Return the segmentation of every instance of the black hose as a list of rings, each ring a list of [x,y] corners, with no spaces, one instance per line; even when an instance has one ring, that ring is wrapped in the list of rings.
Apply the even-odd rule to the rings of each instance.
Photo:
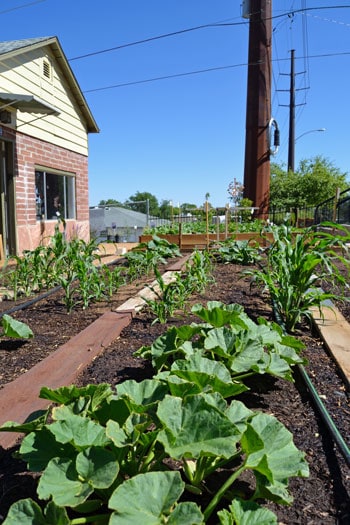
[[[33,298],[29,300],[19,304],[7,310],[0,313],[0,318],[5,314],[9,315],[15,312],[26,309],[28,307],[42,300],[60,290],[61,286],[57,286],[42,294],[38,295]]]
[[[10,315],[18,311],[23,310],[36,303],[48,297],[61,289],[61,285],[57,285],[57,286],[47,291],[42,294],[39,294],[32,298],[19,304],[0,313],[0,320],[4,314]],[[121,264],[122,257],[118,259],[104,263],[99,263],[98,267],[106,266],[110,266],[114,264]]]
[[[343,457],[348,467],[350,466],[350,451],[329,413],[321,400],[318,393],[306,371],[303,365],[297,364],[297,368],[304,383],[307,388],[315,406],[321,418],[333,440]],[[278,311],[275,301],[272,300],[273,313],[277,323],[281,326],[284,332],[286,333],[285,325]]]

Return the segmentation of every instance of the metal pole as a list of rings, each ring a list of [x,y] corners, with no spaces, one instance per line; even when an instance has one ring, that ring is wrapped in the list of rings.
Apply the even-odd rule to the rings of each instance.
[[[249,37],[248,71],[246,125],[245,165],[244,170],[244,197],[248,198],[253,202],[253,206],[259,208],[259,215],[267,218],[270,182],[270,158],[268,134],[268,128],[271,117],[271,72],[272,0],[251,0],[250,8]]]
[[[293,48],[291,51],[291,59],[290,82],[290,100],[289,127],[289,137],[288,160],[288,171],[294,172],[295,168],[295,69],[294,71],[295,54],[294,56],[295,51]]]

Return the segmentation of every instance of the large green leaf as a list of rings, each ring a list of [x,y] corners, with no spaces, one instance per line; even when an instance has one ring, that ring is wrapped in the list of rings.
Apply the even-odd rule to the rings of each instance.
[[[237,340],[237,332],[230,328],[224,327],[220,327],[211,330],[208,332],[204,342],[204,348],[207,350],[213,351],[220,356],[225,357],[229,357],[235,350],[235,344]]]
[[[202,390],[200,386],[196,384],[192,383],[173,374],[169,371],[164,371],[166,372],[161,372],[154,377],[162,381],[166,381],[169,388],[169,393],[174,396],[183,398],[188,395],[198,394],[202,392]]]
[[[275,514],[268,509],[263,508],[254,502],[235,499],[229,507],[229,511],[225,509],[217,513],[220,520],[220,525],[277,525],[277,518]]]
[[[33,432],[27,435],[23,440],[20,447],[20,451],[21,459],[26,462],[30,471],[39,472],[45,469],[50,460],[56,457],[74,458],[76,455],[76,449],[69,443],[64,444],[57,442],[54,436],[50,431],[50,427],[45,427],[37,432]]]
[[[257,487],[256,496],[269,493],[270,498],[283,503],[290,503],[292,499],[287,490],[289,478],[297,476],[307,477],[309,473],[308,466],[303,452],[297,449],[293,442],[293,437],[286,427],[274,417],[268,414],[258,413],[252,417],[241,440],[241,446],[246,455],[245,463],[246,467],[256,471]]]
[[[92,446],[106,446],[109,442],[104,427],[88,418],[78,415],[73,414],[65,405],[57,408],[53,409],[53,417],[57,420],[50,425],[50,430],[54,435],[57,441],[61,443],[70,443],[79,448],[86,448]]]
[[[178,472],[152,472],[137,475],[126,481],[115,490],[109,501],[109,507],[114,510],[109,523],[111,525],[160,525],[167,523],[174,525],[182,525],[201,524],[202,517],[200,511],[193,504],[184,506],[177,511],[175,506],[175,516],[170,522],[170,516],[168,521],[167,517],[172,511],[177,501],[183,492],[185,485]]]
[[[243,313],[243,307],[237,304],[231,304],[227,305],[218,301],[208,301],[206,308],[201,304],[197,304],[193,306],[191,311],[204,321],[215,327],[219,327],[227,325],[239,326],[246,329],[246,324],[241,314]]]
[[[105,489],[111,486],[118,474],[119,468],[115,455],[111,452],[102,448],[96,447],[92,447],[79,453],[76,459],[76,468],[81,480],[87,482],[96,489]]]
[[[101,404],[105,400],[110,398],[113,394],[111,386],[106,383],[103,383],[96,385],[91,384],[84,387],[78,387],[74,385],[64,386],[57,389],[51,389],[47,387],[42,387],[40,391],[40,397],[51,401],[55,403],[65,404],[69,404],[80,398],[87,398],[91,400],[91,410],[95,411]]]
[[[2,319],[3,333],[1,335],[12,338],[21,338],[25,339],[32,338],[34,334],[28,325],[13,318],[7,314],[3,314]]]
[[[49,410],[39,410],[30,414],[24,423],[18,423],[11,421],[6,422],[0,427],[0,431],[20,432],[26,434],[41,428],[45,425]]]
[[[46,500],[52,498],[56,505],[64,507],[74,507],[80,505],[86,501],[89,496],[93,493],[93,487],[87,481],[82,480],[75,467],[74,461],[64,458],[53,458],[48,464],[39,481],[37,492],[40,499]]]
[[[229,371],[223,363],[203,357],[199,351],[187,360],[176,360],[171,368],[171,373],[176,375],[181,378],[195,384],[203,391],[210,391],[219,392],[225,398],[237,395],[248,389],[240,382],[233,382]]]
[[[127,399],[126,401],[130,408],[130,411],[134,411],[140,413],[147,411],[152,406],[156,405],[168,393],[168,389],[165,384],[153,379],[146,379],[138,383],[136,380],[127,380],[117,386],[118,395]]]
[[[3,522],[3,525],[69,525],[71,522],[67,515],[66,510],[57,506],[52,501],[48,504],[44,512],[44,513],[37,503],[29,498],[23,499],[16,502],[10,508],[6,518]]]
[[[167,525],[204,525],[204,518],[202,513],[199,507],[193,502],[182,502],[177,505],[172,512],[167,521]]]
[[[47,525],[47,522],[44,517],[41,509],[38,504],[31,499],[27,498],[28,499],[23,499],[16,502],[12,505],[3,524],[4,525]]]
[[[229,458],[236,452],[236,445],[242,435],[237,427],[222,410],[215,406],[215,397],[202,394],[187,397],[183,399],[167,396],[159,403],[157,414],[165,429],[158,434],[158,439],[163,445],[168,454],[174,459],[187,458],[198,458],[205,455]]]

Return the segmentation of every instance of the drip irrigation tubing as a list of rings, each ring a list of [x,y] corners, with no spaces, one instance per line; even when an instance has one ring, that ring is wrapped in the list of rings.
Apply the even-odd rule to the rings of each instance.
[[[316,408],[318,413],[326,427],[326,428],[343,457],[348,467],[350,467],[350,450],[322,401],[317,391],[303,365],[297,364],[296,366],[304,383]],[[286,334],[287,334],[284,323],[278,311],[275,301],[272,300],[272,307],[274,316],[276,321],[281,327]]]
[[[48,297],[56,292],[61,289],[61,286],[56,286],[48,291],[33,298],[23,302],[11,308],[0,313],[0,318],[5,314],[9,315],[13,313],[18,311],[23,310],[40,301]]]
[[[10,315],[18,311],[24,310],[29,307],[52,295],[63,288],[59,284],[53,288],[28,300],[23,302],[0,313],[0,320],[5,314]],[[115,264],[121,264],[121,259],[117,259],[114,261],[110,261],[104,264],[108,266]]]

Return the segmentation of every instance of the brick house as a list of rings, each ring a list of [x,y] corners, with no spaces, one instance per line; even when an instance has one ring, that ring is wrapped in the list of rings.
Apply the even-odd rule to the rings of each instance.
[[[41,243],[45,244],[53,233],[59,216],[65,219],[67,237],[78,236],[85,240],[89,240],[88,169],[88,134],[99,130],[57,38],[52,36],[0,43],[0,228],[5,254],[20,254],[25,250],[32,250]]]

